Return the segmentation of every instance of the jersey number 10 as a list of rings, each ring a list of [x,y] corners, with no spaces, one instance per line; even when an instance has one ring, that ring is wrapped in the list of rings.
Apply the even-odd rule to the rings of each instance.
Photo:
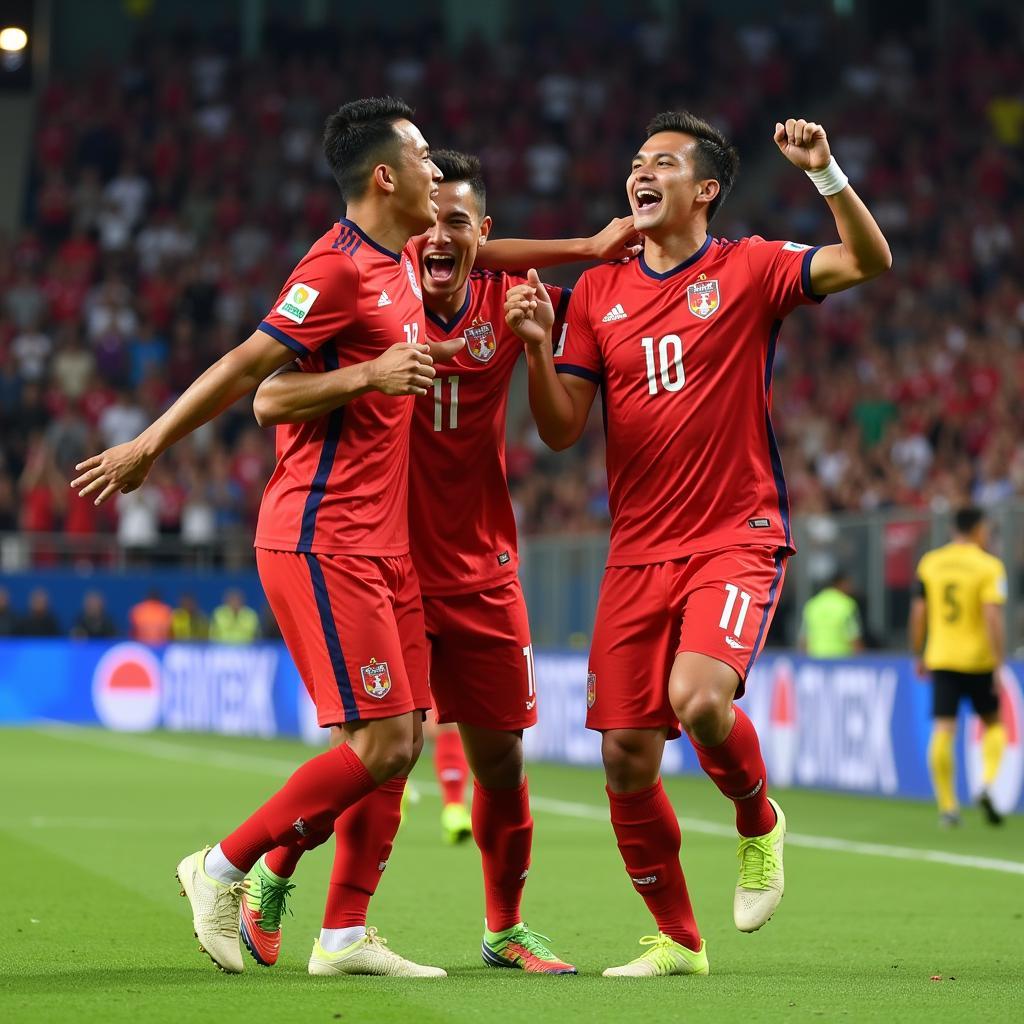
[[[659,391],[659,380],[662,390],[669,392],[679,392],[685,384],[685,374],[682,360],[683,350],[682,339],[677,335],[671,334],[662,337],[657,345],[657,367],[656,363],[655,342],[654,337],[644,337],[641,343],[645,353],[649,395],[656,395]]]

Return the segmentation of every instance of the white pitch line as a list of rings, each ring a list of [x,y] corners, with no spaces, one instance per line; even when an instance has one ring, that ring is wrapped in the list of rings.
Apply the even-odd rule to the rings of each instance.
[[[297,762],[199,748],[146,736],[87,731],[77,727],[54,723],[39,731],[50,737],[66,739],[182,763],[202,763],[210,766],[285,777],[297,766]],[[919,862],[1013,874],[1024,876],[1024,862],[953,853],[945,851],[898,846],[792,832],[787,832],[786,845],[849,854]],[[531,794],[531,808],[559,816],[605,823],[609,821],[608,809],[604,807],[549,798]],[[719,823],[688,817],[680,820],[680,827],[687,832],[736,839],[736,830]],[[434,784],[416,783],[418,789],[435,794],[439,791]]]

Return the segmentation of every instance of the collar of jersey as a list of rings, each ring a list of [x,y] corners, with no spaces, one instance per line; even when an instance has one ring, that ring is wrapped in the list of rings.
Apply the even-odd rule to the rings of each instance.
[[[647,266],[642,251],[639,257],[639,267],[646,276],[659,281],[670,278],[691,266],[705,255],[712,242],[712,238],[709,234],[699,249],[680,264],[663,273],[656,272]]]
[[[468,312],[472,301],[472,280],[467,278],[467,285],[466,298],[462,306],[455,315],[452,320],[447,322],[441,317],[432,311],[424,304],[424,309],[426,317],[443,329],[447,334],[451,334]]]
[[[400,262],[402,254],[394,252],[380,245],[367,235],[365,231],[352,221],[344,217],[340,219],[339,223],[351,229],[365,242],[376,250],[392,259],[396,262]]]

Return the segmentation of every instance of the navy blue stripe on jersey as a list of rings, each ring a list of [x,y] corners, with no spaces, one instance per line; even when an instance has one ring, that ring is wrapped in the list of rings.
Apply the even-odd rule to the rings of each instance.
[[[765,420],[770,460],[777,492],[780,516],[782,520],[787,546],[792,546],[790,519],[790,506],[780,453],[767,402],[771,387],[774,361],[778,337],[782,324],[782,320],[777,320],[772,325],[766,358],[764,384],[766,404],[765,413]]]
[[[565,373],[583,378],[596,384],[600,384],[602,380],[602,375],[595,371],[576,365],[575,364],[556,364],[555,368],[557,373]]]
[[[323,569],[316,555],[307,552],[306,558],[327,650],[334,671],[335,679],[347,722],[359,719],[359,713],[331,605]]]
[[[337,237],[331,247],[350,256],[354,256],[362,244],[362,238],[346,224],[342,223]]]
[[[447,334],[451,334],[469,311],[472,301],[472,280],[467,280],[466,298],[462,306],[451,321],[446,322],[442,317],[432,311],[424,304],[425,316],[438,326]]]
[[[805,296],[815,302],[820,303],[824,301],[825,296],[814,293],[812,289],[811,278],[811,261],[814,255],[822,246],[816,246],[807,250],[802,258],[801,269],[801,282],[802,290]]]
[[[334,462],[344,420],[344,405],[329,414],[324,438],[316,472],[307,496],[302,516],[300,536],[296,551],[302,553],[310,553],[315,538],[316,522],[318,512]],[[334,346],[330,345],[322,349],[324,360],[324,371],[337,370],[339,365],[338,352]]]
[[[766,604],[763,613],[756,640],[752,648],[751,655],[744,669],[743,678],[746,679],[760,650],[772,611],[775,605],[780,581],[782,577],[785,564],[785,553],[779,550],[775,555],[775,573],[770,587]]]
[[[262,321],[259,325],[258,329],[267,334],[290,349],[301,355],[309,355],[309,349],[299,341],[293,338],[281,329],[266,321]]]
[[[677,266],[663,273],[656,272],[647,266],[642,251],[639,257],[639,267],[645,275],[656,280],[663,280],[673,277],[694,264],[706,253],[712,243],[712,238],[709,234],[699,249],[693,254]]]
[[[339,223],[349,228],[358,235],[360,239],[381,253],[391,258],[396,262],[400,262],[402,254],[391,251],[376,242],[371,238],[356,224],[346,218],[342,218]]]
[[[555,312],[556,321],[560,319],[564,319],[572,293],[572,288],[563,288],[558,306]]]

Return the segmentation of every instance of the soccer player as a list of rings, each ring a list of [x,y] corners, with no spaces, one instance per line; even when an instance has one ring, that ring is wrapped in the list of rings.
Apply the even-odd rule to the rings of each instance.
[[[429,388],[434,373],[425,334],[418,256],[408,241],[434,224],[439,173],[405,103],[389,98],[348,102],[326,121],[324,152],[346,203],[346,216],[316,241],[286,282],[274,307],[253,335],[200,376],[169,410],[134,440],[86,460],[72,485],[99,501],[139,487],[159,454],[258,385],[268,374],[297,357],[304,368],[330,370],[338,390],[332,415],[278,431],[278,461],[262,501],[255,540],[260,577],[289,650],[316,704],[319,723],[333,731],[337,745],[300,766],[279,791],[215,846],[184,857],[177,870],[201,947],[225,972],[243,971],[238,922],[246,875],[262,855],[279,846],[297,847],[332,825],[345,809],[359,803],[371,839],[393,833],[406,772],[419,750],[421,711],[429,706],[421,600],[408,552],[407,475],[411,396]],[[444,970],[414,964],[393,953],[369,928],[357,942],[346,942],[347,928],[336,916],[349,872],[346,849],[339,843],[322,930],[308,965],[312,974],[361,973],[443,977]],[[461,341],[433,350],[441,359],[464,345]]]
[[[525,279],[473,268],[492,228],[478,159],[444,150],[433,157],[445,176],[439,190],[439,215],[435,227],[419,240],[428,337],[439,344],[464,337],[468,344],[450,363],[436,365],[431,385],[415,403],[410,458],[410,524],[413,556],[424,596],[432,694],[441,728],[456,722],[475,778],[471,830],[482,853],[487,922],[481,952],[487,964],[539,973],[574,974],[521,919],[520,902],[530,862],[532,827],[522,745],[523,730],[537,722],[537,695],[527,613],[519,581],[515,521],[505,474],[505,423],[510,379],[524,346],[503,321],[506,291]],[[333,374],[279,373],[260,386],[253,407],[262,425],[329,415],[339,391]],[[633,230],[631,218],[620,218],[590,240],[498,242],[504,262],[518,254],[548,263],[619,254]],[[260,888],[273,902],[269,923],[249,901],[243,911],[255,945],[263,945],[262,930],[280,942],[279,893],[294,869],[294,860],[274,851],[257,868]],[[338,834],[346,833],[353,871],[373,856],[357,828],[339,822]],[[559,325],[569,298],[569,289],[548,288]],[[366,907],[350,889],[354,928]]]
[[[860,283],[888,269],[892,259],[881,231],[834,161],[822,126],[802,119],[776,124],[774,139],[783,156],[811,177],[832,211],[841,242],[821,247],[750,237],[735,241],[711,238],[707,227],[736,180],[738,154],[717,129],[689,113],[664,113],[652,120],[625,185],[637,227],[646,242],[641,257],[584,272],[570,302],[564,339],[551,354],[553,307],[535,272],[507,296],[507,320],[526,343],[531,405],[543,440],[558,451],[578,440],[599,387],[603,391],[612,528],[610,552],[597,609],[587,685],[587,725],[600,731],[613,828],[629,875],[657,922],[659,933],[636,960],[604,972],[611,977],[708,973],[708,962],[679,863],[680,827],[659,779],[664,742],[685,729],[706,772],[735,806],[741,871],[734,899],[734,923],[743,931],[756,931],[772,916],[783,894],[784,815],[768,794],[766,773],[755,729],[735,703],[768,629],[779,597],[787,558],[793,551],[787,494],[770,415],[772,362],[782,319],[795,307]]]
[[[917,568],[917,590],[910,612],[910,643],[918,659],[918,674],[931,673],[933,694],[933,728],[927,754],[942,827],[956,827],[961,821],[956,794],[954,744],[960,699],[968,698],[984,726],[981,743],[984,785],[978,802],[989,824],[1000,825],[1004,818],[993,804],[990,790],[997,776],[1008,736],[1002,722],[996,673],[1005,656],[1004,606],[1007,594],[1006,571],[1001,561],[987,552],[988,526],[981,509],[966,507],[956,512],[953,542],[924,554]]]

